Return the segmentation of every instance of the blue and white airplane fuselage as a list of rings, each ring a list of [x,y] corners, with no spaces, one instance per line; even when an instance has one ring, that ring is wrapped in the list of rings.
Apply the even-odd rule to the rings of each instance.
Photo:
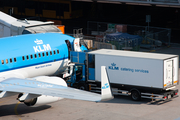
[[[1,62],[0,67],[0,76],[6,73],[6,71],[12,71],[14,75],[16,72],[18,76],[19,74],[17,73],[21,73],[21,76],[25,78],[38,76],[43,75],[51,75],[60,73],[64,71],[64,67],[66,67],[68,63],[68,48],[66,44],[65,40],[69,40],[73,45],[73,42],[74,38],[63,34],[55,33],[42,33],[44,34],[23,35],[19,36],[0,39],[0,58]]]
[[[49,103],[54,102],[63,98],[78,99],[82,100],[95,101],[101,101],[103,97],[99,95],[92,93],[70,88],[68,87],[66,83],[62,78],[56,77],[52,77],[52,75],[57,75],[64,72],[64,70],[68,67],[69,61],[69,50],[75,50],[73,45],[76,44],[75,47],[79,46],[74,38],[70,36],[59,33],[42,33],[40,34],[36,34],[22,35],[13,37],[9,37],[0,39],[0,98],[7,97],[15,94],[19,94],[18,97],[19,101],[23,102],[29,106],[33,106],[45,104]],[[81,48],[76,48],[77,50]],[[107,97],[104,98],[108,99]]]

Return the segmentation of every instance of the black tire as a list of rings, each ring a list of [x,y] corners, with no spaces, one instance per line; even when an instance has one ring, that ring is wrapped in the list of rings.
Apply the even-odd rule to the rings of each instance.
[[[175,97],[174,96],[174,94],[171,94],[171,98]]]
[[[88,85],[87,85],[84,83],[79,83],[77,87],[79,89],[84,90],[88,90]]]
[[[171,93],[171,97],[172,99],[175,95],[175,92],[174,91],[172,95]]]
[[[139,91],[137,90],[132,90],[131,92],[131,96],[132,100],[137,101],[141,100],[141,95]]]

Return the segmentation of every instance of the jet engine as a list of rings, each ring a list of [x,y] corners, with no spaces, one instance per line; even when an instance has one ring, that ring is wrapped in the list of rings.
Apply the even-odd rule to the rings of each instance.
[[[19,102],[24,102],[24,104],[28,106],[32,106],[34,107],[47,104],[58,101],[59,100],[63,99],[64,98],[50,96],[42,95],[41,96],[34,98],[29,99],[22,101]],[[53,84],[65,86],[67,87],[67,84],[66,83],[62,78],[56,77],[41,76],[33,78],[36,79],[38,81],[45,82]],[[22,93],[18,95],[18,99],[19,98],[23,95]]]

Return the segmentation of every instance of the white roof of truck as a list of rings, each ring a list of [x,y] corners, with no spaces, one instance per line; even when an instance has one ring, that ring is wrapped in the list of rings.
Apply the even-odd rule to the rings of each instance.
[[[128,51],[120,50],[104,49],[98,49],[100,50],[96,50],[88,53],[91,54],[99,54],[103,55],[118,56],[123,56],[130,57],[143,58],[156,59],[160,59],[162,60],[170,58],[177,57],[178,55],[165,54],[153,53],[142,52]]]

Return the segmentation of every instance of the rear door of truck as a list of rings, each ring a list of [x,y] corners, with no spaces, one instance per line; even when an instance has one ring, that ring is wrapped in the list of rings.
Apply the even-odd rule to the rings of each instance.
[[[178,77],[179,63],[179,58],[177,55],[176,57],[164,60],[164,88],[166,88],[166,89],[174,85],[178,84]]]
[[[166,62],[166,76],[164,81],[164,85],[167,86],[171,86],[173,83],[173,60],[169,60],[167,61]]]

